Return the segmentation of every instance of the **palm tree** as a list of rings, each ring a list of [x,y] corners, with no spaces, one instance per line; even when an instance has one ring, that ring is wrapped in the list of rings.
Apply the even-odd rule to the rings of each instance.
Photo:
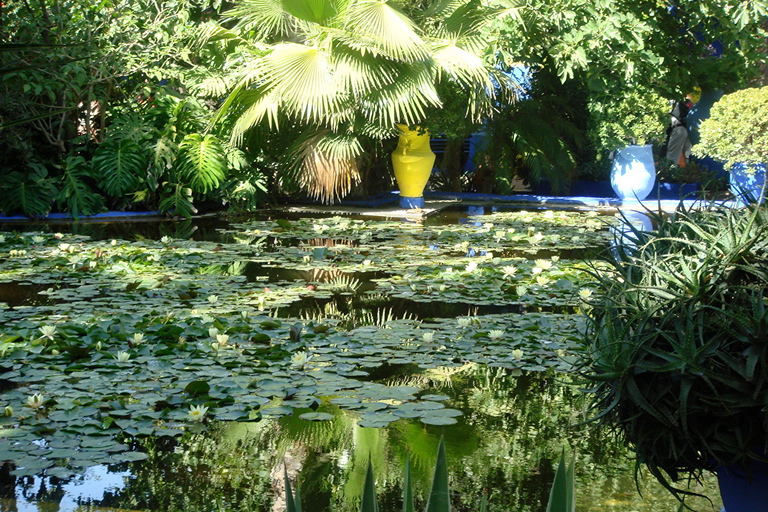
[[[222,15],[223,24],[210,26],[203,36],[206,41],[219,43],[227,52],[226,96],[215,122],[230,122],[232,141],[241,145],[247,132],[252,129],[293,130],[300,134],[285,151],[292,163],[286,170],[293,172],[302,187],[315,197],[330,203],[348,193],[358,176],[357,162],[363,151],[364,139],[382,140],[396,135],[395,124],[417,125],[426,119],[428,110],[443,105],[435,84],[450,80],[467,92],[467,116],[479,120],[491,114],[498,88],[508,86],[504,76],[482,58],[485,47],[478,29],[491,18],[475,0],[443,1],[421,8],[411,4],[412,17],[385,0],[245,0]]]

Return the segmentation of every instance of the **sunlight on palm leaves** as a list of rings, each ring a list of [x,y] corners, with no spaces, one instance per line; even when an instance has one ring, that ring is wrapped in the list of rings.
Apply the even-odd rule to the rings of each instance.
[[[359,179],[357,161],[361,158],[360,145],[336,141],[324,148],[320,140],[345,136],[355,140],[362,133],[379,138],[392,138],[396,123],[417,124],[425,119],[428,109],[442,105],[435,84],[441,80],[451,80],[469,91],[468,115],[479,121],[492,113],[497,83],[506,84],[491,79],[492,67],[486,65],[481,57],[484,48],[478,37],[481,28],[492,20],[483,8],[472,2],[443,2],[440,9],[433,9],[424,29],[392,4],[375,0],[250,0],[225,13],[224,20],[236,22],[233,28],[208,28],[201,38],[220,45],[233,56],[230,71],[238,76],[215,121],[221,123],[231,116],[231,140],[240,145],[250,130],[265,123],[273,130],[286,126],[304,125],[307,133],[301,144],[306,147],[291,152],[293,162],[286,167],[296,176],[293,181],[313,197],[332,203],[347,194]],[[331,149],[345,146],[352,151],[341,154]],[[211,90],[223,83],[208,80]]]

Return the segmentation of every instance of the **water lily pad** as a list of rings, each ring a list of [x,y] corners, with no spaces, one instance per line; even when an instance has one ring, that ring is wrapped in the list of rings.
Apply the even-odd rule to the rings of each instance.
[[[309,421],[327,421],[333,419],[333,415],[328,413],[318,412],[314,412],[310,413],[305,413],[300,415],[299,418]]]

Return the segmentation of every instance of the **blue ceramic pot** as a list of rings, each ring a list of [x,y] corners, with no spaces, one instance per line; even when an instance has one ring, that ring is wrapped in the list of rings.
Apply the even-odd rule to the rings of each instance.
[[[764,195],[766,164],[754,164],[750,165],[743,163],[735,163],[731,168],[729,180],[731,191],[738,200],[743,203],[753,203],[759,200],[762,201]]]
[[[768,464],[759,462],[753,461],[750,478],[742,468],[730,466],[717,466],[717,474],[725,512],[766,512],[768,508]]]
[[[653,189],[656,179],[655,165],[653,160],[652,145],[640,146],[632,145],[617,151],[613,162],[610,179],[612,188],[617,196],[624,201],[637,201],[646,199]]]

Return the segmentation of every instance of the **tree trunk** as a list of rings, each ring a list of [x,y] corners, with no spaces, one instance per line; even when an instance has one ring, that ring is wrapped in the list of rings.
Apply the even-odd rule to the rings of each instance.
[[[461,178],[463,170],[462,165],[462,150],[464,142],[464,138],[452,138],[447,141],[443,154],[440,167],[445,176],[446,176],[448,191],[453,192],[462,192],[462,183]]]

